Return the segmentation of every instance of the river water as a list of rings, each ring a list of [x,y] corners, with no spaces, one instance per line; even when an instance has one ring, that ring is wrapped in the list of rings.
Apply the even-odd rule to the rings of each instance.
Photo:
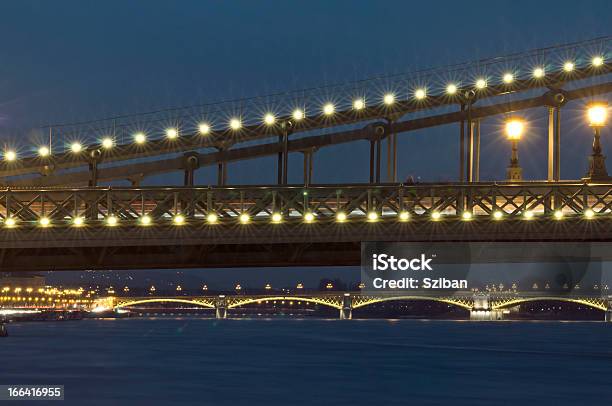
[[[16,323],[9,325],[10,337],[0,339],[0,384],[44,384],[65,385],[65,404],[76,405],[437,405],[612,405],[612,324],[596,322],[486,322],[387,320],[254,319],[224,320],[189,318],[163,319],[159,318]]]

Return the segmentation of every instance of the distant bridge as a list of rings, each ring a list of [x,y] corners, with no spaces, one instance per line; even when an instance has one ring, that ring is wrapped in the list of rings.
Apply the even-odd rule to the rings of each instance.
[[[94,305],[101,309],[120,309],[140,305],[155,303],[171,303],[192,305],[215,310],[217,318],[227,318],[227,310],[238,308],[252,304],[273,303],[280,302],[281,304],[310,303],[337,309],[341,319],[351,318],[353,310],[384,302],[395,301],[429,301],[445,303],[465,309],[470,312],[470,318],[476,320],[498,320],[503,318],[503,310],[524,303],[536,301],[551,301],[575,303],[603,311],[606,321],[612,321],[612,296],[590,295],[579,296],[573,295],[547,295],[543,293],[524,294],[518,293],[489,293],[459,292],[452,295],[421,295],[391,294],[377,295],[354,293],[333,294],[325,293],[270,295],[233,295],[158,297],[154,296],[136,297],[110,297],[98,299]]]

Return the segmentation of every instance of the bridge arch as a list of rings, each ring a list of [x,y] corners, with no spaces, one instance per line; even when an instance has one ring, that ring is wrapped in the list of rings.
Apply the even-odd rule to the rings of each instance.
[[[557,297],[534,297],[532,298],[520,298],[496,301],[492,300],[492,309],[501,309],[529,302],[544,301],[551,301],[566,302],[580,304],[603,311],[607,311],[607,301],[602,298],[579,298]]]
[[[148,299],[141,299],[117,303],[112,309],[118,309],[126,307],[140,304],[151,303],[178,303],[189,304],[207,308],[215,308],[214,304],[202,301],[186,299],[164,298],[152,298]]]
[[[268,301],[280,300],[281,301],[299,301],[319,304],[337,309],[342,309],[342,299],[330,298],[303,297],[291,296],[277,296],[275,297],[269,297],[261,298],[263,297],[250,298],[238,299],[228,303],[227,309],[230,309],[249,304],[256,303],[262,303]]]
[[[353,309],[359,308],[382,302],[407,300],[414,301],[429,301],[440,302],[450,304],[469,310],[473,307],[472,299],[467,299],[443,297],[415,296],[391,296],[389,297],[376,297],[359,299],[353,303]]]

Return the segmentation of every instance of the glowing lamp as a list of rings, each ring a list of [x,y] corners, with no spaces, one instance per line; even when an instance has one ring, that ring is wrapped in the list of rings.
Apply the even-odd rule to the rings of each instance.
[[[4,159],[7,161],[11,162],[16,160],[17,159],[17,155],[15,151],[11,150],[7,150],[4,154]]]
[[[505,128],[508,139],[513,140],[519,140],[522,135],[524,130],[525,124],[523,120],[518,118],[514,118],[507,121]]]
[[[391,93],[389,93],[384,95],[383,100],[384,104],[388,106],[392,105],[395,101],[395,95]]]
[[[108,149],[112,148],[114,146],[114,142],[112,138],[108,137],[107,137],[103,139],[101,144],[103,148]]]
[[[598,67],[602,66],[604,62],[604,58],[601,56],[596,56],[592,58],[591,62],[594,67]]]
[[[46,157],[50,155],[50,151],[48,147],[44,146],[41,146],[38,150],[38,152],[39,156],[44,157]]]
[[[216,213],[212,212],[207,215],[207,222],[210,224],[216,224],[218,221],[218,216]]]
[[[269,113],[264,116],[264,123],[269,126],[274,124],[276,122],[276,118],[273,113]]]
[[[365,100],[361,98],[354,100],[353,105],[353,109],[358,111],[364,109],[365,107]]]
[[[170,128],[166,129],[166,137],[169,139],[177,139],[179,134],[177,129],[175,128]]]
[[[206,135],[209,134],[210,130],[210,125],[206,123],[200,123],[198,126],[199,133],[202,135]]]
[[[146,141],[146,136],[143,132],[139,132],[134,135],[134,140],[136,144],[144,144]]]
[[[545,71],[543,67],[538,67],[533,70],[533,77],[537,79],[543,78],[545,75]]]
[[[241,120],[238,118],[232,118],[229,123],[230,128],[235,131],[240,130],[242,126]]]
[[[309,212],[306,212],[304,216],[304,221],[308,223],[312,223],[314,221],[315,217],[313,213]]]
[[[80,153],[82,150],[82,146],[80,143],[76,142],[75,142],[73,143],[72,143],[70,148],[73,153]]]
[[[475,84],[477,89],[479,89],[481,90],[487,87],[487,83],[486,79],[482,78],[479,78],[476,82]]]
[[[587,108],[587,113],[590,127],[602,127],[606,124],[608,106],[607,102],[594,102],[589,104]]]
[[[305,114],[303,110],[299,109],[295,109],[292,113],[293,120],[294,119],[298,121],[301,120],[305,117]]]
[[[335,106],[331,103],[328,103],[323,106],[323,113],[328,116],[334,114],[335,110]]]

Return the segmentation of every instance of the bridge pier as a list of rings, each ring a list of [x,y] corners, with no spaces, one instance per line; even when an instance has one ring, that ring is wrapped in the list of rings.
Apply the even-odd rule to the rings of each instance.
[[[605,322],[612,322],[612,299],[608,300],[607,308],[605,312],[604,319]]]
[[[339,317],[341,320],[345,320],[352,319],[352,299],[349,293],[345,293],[343,297],[342,306],[340,310]]]
[[[219,295],[219,296],[215,304],[215,314],[217,319],[226,319],[227,317],[227,300],[225,296],[226,295]]]
[[[486,294],[474,294],[474,304],[470,312],[470,320],[477,321],[488,321],[503,320],[503,314],[502,310],[492,309],[489,302],[489,296]]]

